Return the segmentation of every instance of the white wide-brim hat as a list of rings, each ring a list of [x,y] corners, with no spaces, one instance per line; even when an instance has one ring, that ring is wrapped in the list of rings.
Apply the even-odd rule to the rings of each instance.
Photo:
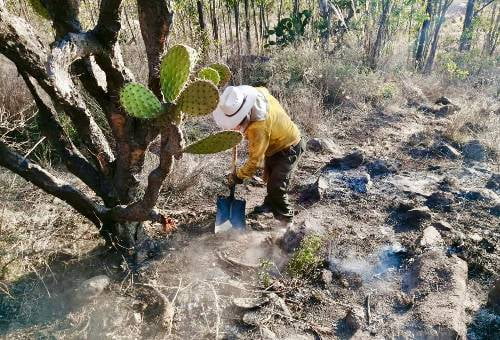
[[[239,125],[250,113],[254,105],[259,94],[258,90],[253,87],[245,85],[239,86],[228,86],[224,91],[220,98],[219,103],[213,114],[213,118],[218,126],[223,129],[233,129]]]

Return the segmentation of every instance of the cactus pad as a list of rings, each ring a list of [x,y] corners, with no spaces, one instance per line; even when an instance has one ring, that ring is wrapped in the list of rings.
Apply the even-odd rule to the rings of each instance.
[[[197,52],[189,46],[183,45],[176,45],[170,48],[162,60],[160,68],[160,79],[162,92],[166,101],[171,103],[175,102],[188,80],[191,72],[196,63],[197,57]]]
[[[219,73],[220,79],[218,86],[221,87],[225,86],[230,80],[232,76],[232,74],[228,66],[224,64],[220,63],[215,63],[209,66],[209,67],[216,70]]]
[[[177,106],[185,113],[192,115],[204,115],[213,112],[217,107],[219,100],[219,93],[213,82],[206,80],[196,80],[188,85],[181,94],[177,102]]]
[[[186,147],[183,151],[184,153],[197,154],[211,154],[216,153],[230,149],[240,143],[243,137],[241,133],[237,131],[228,130],[226,131],[222,131],[209,136]]]
[[[198,77],[201,79],[209,80],[217,86],[219,83],[221,78],[220,77],[219,73],[215,69],[208,67],[203,67],[198,73]]]
[[[41,0],[29,0],[29,2],[32,8],[36,14],[45,19],[50,20],[50,16],[48,11],[44,5]]]
[[[137,83],[129,83],[120,91],[120,101],[123,107],[131,116],[139,118],[148,119],[154,118],[160,114],[162,110],[161,103],[151,91],[142,85]]]

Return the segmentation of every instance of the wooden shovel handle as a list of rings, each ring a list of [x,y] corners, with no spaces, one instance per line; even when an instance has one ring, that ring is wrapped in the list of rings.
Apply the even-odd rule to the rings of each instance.
[[[232,166],[231,170],[233,174],[236,174],[236,170],[237,156],[237,146],[234,146],[232,150]]]

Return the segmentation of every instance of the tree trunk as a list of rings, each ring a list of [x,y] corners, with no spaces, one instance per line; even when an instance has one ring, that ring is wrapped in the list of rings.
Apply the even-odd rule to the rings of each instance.
[[[500,35],[500,7],[495,4],[493,5],[491,14],[489,22],[488,29],[485,39],[483,47],[483,53],[493,56],[494,53],[498,44],[499,39]]]
[[[197,0],[196,4],[197,4],[198,21],[200,28],[201,31],[204,32],[206,31],[206,26],[204,18],[203,5],[201,0]]]
[[[234,12],[235,26],[236,39],[238,56],[239,55],[241,55],[240,33],[240,26],[239,7],[239,1],[237,0],[233,8]]]
[[[472,38],[474,13],[475,0],[468,0],[466,9],[466,13],[464,19],[462,35],[461,34],[459,49],[461,51],[466,51],[470,50]]]
[[[300,0],[293,0],[293,15],[297,15],[299,13],[300,9]]]
[[[79,1],[75,0],[42,1],[50,15],[55,32],[55,41],[50,44],[45,44],[28,22],[10,13],[4,4],[0,3],[0,53],[13,62],[24,80],[38,108],[37,120],[41,131],[59,154],[68,172],[79,178],[85,189],[81,191],[10,149],[5,143],[0,142],[0,164],[52,195],[61,199],[94,224],[107,243],[131,258],[137,264],[153,247],[143,228],[142,221],[165,222],[165,217],[154,208],[163,182],[172,167],[173,155],[168,146],[178,149],[180,134],[170,125],[160,130],[156,124],[133,118],[123,112],[119,100],[119,93],[125,84],[134,80],[129,70],[124,66],[118,39],[121,28],[121,0],[102,0],[96,25],[91,31],[83,31],[79,18]],[[141,30],[145,45],[149,72],[149,88],[159,95],[159,82],[158,67],[173,19],[173,14],[169,9],[169,0],[137,0]],[[141,188],[136,176],[142,169],[147,148],[161,131],[162,153],[160,157],[160,166],[149,174],[147,187]],[[87,105],[88,100],[83,97],[80,85],[100,108],[106,117],[111,133],[105,135]],[[82,142],[79,150],[61,126],[58,118],[66,114]],[[94,61],[106,75],[106,87],[100,86],[92,70]],[[94,195],[101,198],[103,203],[95,199]]]
[[[428,40],[429,30],[430,25],[433,14],[433,0],[427,0],[426,11],[427,18],[423,22],[419,34],[415,56],[415,61],[417,69],[421,69],[423,66],[425,57],[424,53],[424,49],[426,45],[426,41]]]
[[[247,52],[247,53],[251,55],[251,47],[252,49],[251,40],[250,24],[249,5],[249,0],[244,0],[245,23],[246,42]]]
[[[446,13],[449,7],[453,0],[443,0],[438,20],[435,27],[434,31],[433,38],[429,54],[424,69],[424,73],[430,73],[433,67],[438,45],[440,32],[442,25],[445,20]]]
[[[377,66],[377,61],[382,49],[385,37],[388,27],[388,22],[390,17],[390,13],[392,5],[392,0],[384,0],[382,4],[382,11],[378,27],[377,36],[374,44],[370,52],[369,59],[369,66],[374,70]]]
[[[252,15],[254,28],[256,45],[257,49],[260,50],[259,42],[260,42],[259,30],[258,28],[256,14],[255,0],[252,0]]]

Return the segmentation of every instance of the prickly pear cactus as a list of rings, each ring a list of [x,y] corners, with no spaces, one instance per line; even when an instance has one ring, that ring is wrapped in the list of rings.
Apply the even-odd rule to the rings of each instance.
[[[184,153],[197,154],[211,154],[216,153],[230,149],[240,143],[243,137],[241,133],[237,131],[227,130],[229,131],[222,131],[209,136],[186,147],[183,151]]]
[[[216,70],[219,74],[220,80],[218,84],[219,87],[222,87],[226,85],[230,80],[232,76],[232,74],[228,66],[224,64],[220,63],[215,63],[208,66],[211,68]]]
[[[171,47],[163,58],[160,67],[160,79],[162,92],[166,102],[174,103],[185,86],[196,63],[198,56],[197,52],[189,46],[183,45],[176,45]]]
[[[147,119],[156,118],[161,112],[161,103],[151,91],[142,85],[137,83],[129,83],[120,91],[120,101],[125,110],[131,115],[138,118]]]
[[[219,73],[214,69],[210,67],[203,67],[198,73],[198,77],[201,79],[207,80],[211,81],[214,85],[218,85],[221,79]]]
[[[45,19],[50,20],[50,16],[49,13],[44,5],[41,0],[29,0],[29,2],[35,13]]]
[[[204,115],[213,112],[217,106],[219,101],[219,93],[213,82],[206,80],[196,80],[187,86],[179,97],[177,105],[182,112],[192,115]]]

